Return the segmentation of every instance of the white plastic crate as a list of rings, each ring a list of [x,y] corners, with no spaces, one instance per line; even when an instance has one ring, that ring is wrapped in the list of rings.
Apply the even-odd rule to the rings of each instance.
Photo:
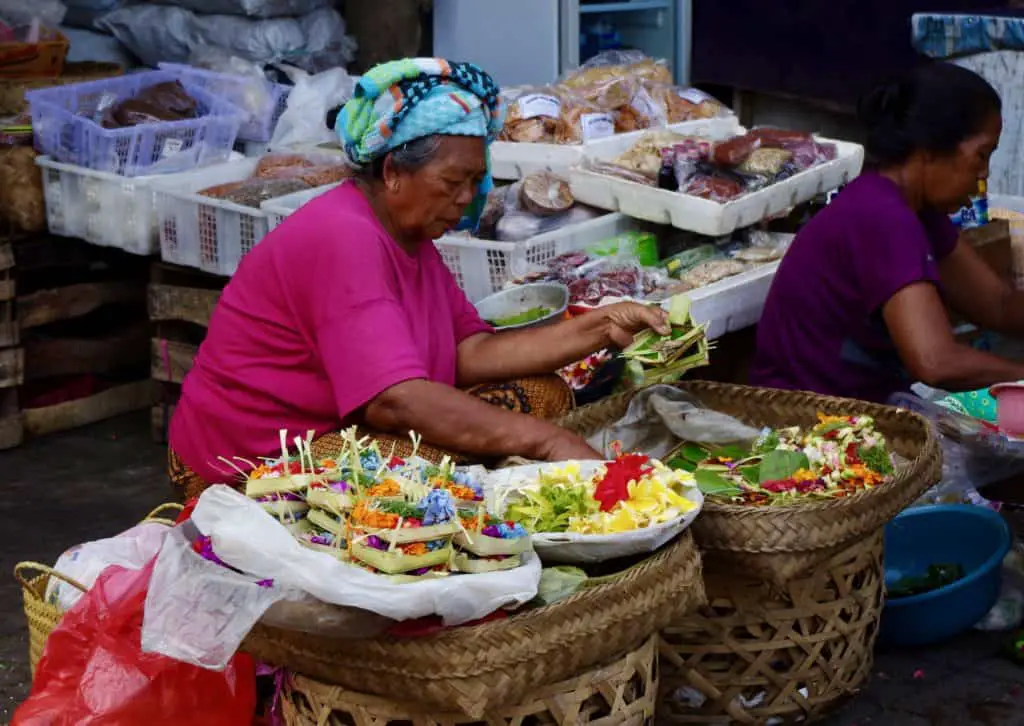
[[[723,236],[743,227],[750,226],[842,185],[859,175],[864,161],[864,147],[853,143],[827,139],[819,140],[837,146],[838,158],[799,173],[792,177],[724,204],[625,180],[580,167],[570,170],[570,184],[573,195],[577,200],[599,208],[621,212],[630,216],[714,237]],[[587,159],[610,161],[629,148],[636,138],[632,134],[594,141],[585,148]],[[714,128],[714,137],[724,138],[723,128]],[[745,130],[737,125],[730,133],[741,133]]]
[[[340,184],[333,184],[308,190],[304,190],[263,202],[260,207],[267,214],[268,222],[268,231],[276,228],[287,217],[308,202],[337,187]]]
[[[584,144],[568,145],[496,141],[490,146],[492,173],[496,179],[517,180],[534,173],[548,171],[565,175],[574,166],[581,164],[585,157],[585,150],[602,139]],[[734,128],[738,125],[734,115],[717,118],[689,121],[671,125],[669,129],[684,134],[701,134],[716,128]],[[620,134],[608,138],[634,140],[647,131]]]
[[[40,157],[35,161],[41,168],[49,231],[55,234],[83,239],[94,244],[118,248],[134,254],[147,255],[155,254],[159,249],[159,244],[152,190],[149,186],[150,177],[129,178],[56,162],[47,157]]]
[[[511,279],[525,274],[535,267],[545,265],[551,260],[565,253],[576,251],[611,238],[628,231],[639,229],[638,223],[622,214],[610,214],[539,235],[520,242],[502,242],[481,240],[459,235],[447,235],[435,241],[435,245],[460,286],[470,301],[475,302],[501,289]]]
[[[242,257],[254,247],[268,232],[267,214],[262,210],[200,195],[200,191],[209,187],[248,179],[255,169],[259,159],[243,159],[151,181],[158,224],[161,256],[166,262],[200,269],[213,274],[229,276],[234,273]]]

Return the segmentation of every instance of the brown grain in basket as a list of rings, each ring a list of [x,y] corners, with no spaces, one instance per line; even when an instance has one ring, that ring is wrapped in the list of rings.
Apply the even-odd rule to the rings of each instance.
[[[260,159],[252,176],[254,178],[280,178],[283,169],[310,168],[316,166],[317,162],[306,156],[298,154],[270,154]]]
[[[35,163],[37,153],[29,146],[19,146],[11,148],[0,149],[0,216],[17,229],[29,233],[37,233],[46,230],[47,222],[41,170]]]

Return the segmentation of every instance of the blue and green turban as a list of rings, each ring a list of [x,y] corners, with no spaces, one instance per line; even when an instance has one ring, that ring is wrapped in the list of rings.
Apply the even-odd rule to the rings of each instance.
[[[498,87],[490,76],[474,64],[450,62],[434,57],[393,61],[376,66],[363,75],[357,86],[353,97],[343,108],[337,119],[336,129],[349,160],[358,167],[365,166],[405,143],[431,135],[451,135],[484,137],[489,148],[503,126],[504,112]],[[488,192],[494,187],[490,172],[490,157],[487,151],[488,172],[478,188],[476,197],[459,224],[458,229],[476,229]]]

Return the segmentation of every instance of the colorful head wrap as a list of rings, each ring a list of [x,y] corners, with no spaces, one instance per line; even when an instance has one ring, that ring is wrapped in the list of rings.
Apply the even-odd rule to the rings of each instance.
[[[496,138],[503,125],[504,113],[498,87],[490,76],[474,64],[449,62],[434,57],[393,61],[376,66],[363,75],[352,98],[343,108],[337,119],[336,129],[349,159],[355,166],[364,166],[405,143],[431,135],[455,135],[484,137],[488,146]],[[488,151],[487,158],[488,172],[478,188],[476,197],[459,224],[458,229],[476,229],[488,192],[493,188]]]

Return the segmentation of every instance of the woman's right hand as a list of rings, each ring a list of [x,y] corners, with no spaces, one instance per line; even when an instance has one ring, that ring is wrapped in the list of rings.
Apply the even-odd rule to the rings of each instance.
[[[594,449],[581,437],[564,430],[560,431],[548,439],[541,453],[544,461],[554,462],[575,460],[579,461],[594,460],[602,461],[605,457]]]

